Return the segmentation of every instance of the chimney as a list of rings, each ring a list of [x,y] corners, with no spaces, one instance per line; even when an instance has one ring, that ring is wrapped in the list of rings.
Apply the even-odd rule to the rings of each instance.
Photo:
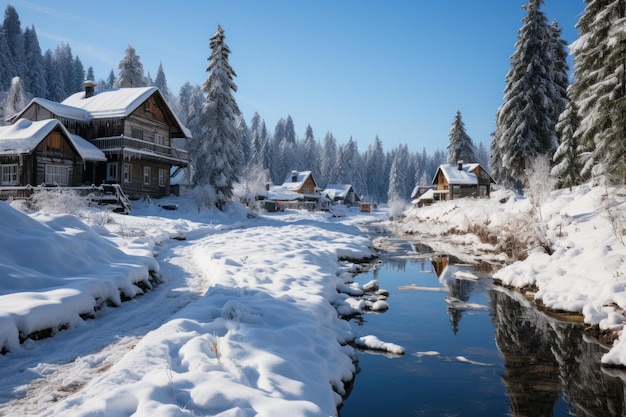
[[[458,169],[459,171],[463,170],[463,160],[459,160],[457,163],[458,165]]]
[[[88,98],[93,96],[94,94],[96,84],[95,82],[90,80],[86,80],[84,83],[85,91],[85,98]]]
[[[298,172],[294,170],[294,171],[291,172],[292,180],[292,182],[297,182]]]

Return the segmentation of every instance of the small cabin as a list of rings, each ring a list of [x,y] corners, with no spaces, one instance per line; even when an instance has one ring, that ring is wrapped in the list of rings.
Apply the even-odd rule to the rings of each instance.
[[[482,198],[490,196],[491,185],[496,183],[483,167],[477,163],[464,164],[462,160],[455,165],[451,164],[444,164],[439,166],[433,179],[432,184],[437,187],[433,194],[438,194],[441,200],[450,200],[467,197],[480,197]]]
[[[359,196],[355,191],[352,185],[348,184],[328,184],[322,192],[322,194],[327,196],[330,200],[336,203],[342,203],[347,206],[357,205],[361,202],[361,198]]]
[[[0,127],[0,186],[36,186],[40,185],[59,186],[69,186],[88,185],[92,184],[95,171],[95,163],[107,161],[103,152],[95,146],[78,136],[70,134],[62,123],[54,118],[41,121],[32,121],[25,119],[19,119],[12,125]]]

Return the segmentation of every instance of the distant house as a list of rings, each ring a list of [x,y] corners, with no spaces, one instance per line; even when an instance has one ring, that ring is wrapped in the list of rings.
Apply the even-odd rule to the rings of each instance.
[[[81,137],[71,134],[60,121],[53,119],[38,121],[32,121],[25,119],[19,119],[12,125],[0,127],[0,186],[25,186],[29,185],[70,186],[76,186],[89,182],[95,171],[95,164],[107,161],[105,154],[98,148]]]
[[[495,182],[489,174],[478,163],[465,164],[460,160],[456,165],[448,164],[440,165],[437,170],[432,183],[437,186],[433,193],[433,200],[449,200],[467,197],[488,197],[490,193],[491,184]]]
[[[327,196],[331,201],[335,202],[342,203],[349,206],[357,204],[361,202],[361,199],[350,184],[328,184],[322,192],[322,194]]]
[[[122,88],[94,92],[95,83],[89,81],[85,83],[85,91],[74,94],[60,103],[36,97],[19,113],[11,118],[9,122],[16,123],[21,119],[36,121],[55,119],[61,122],[70,133],[81,137],[90,142],[102,151],[106,157],[106,162],[95,164],[94,177],[85,179],[97,185],[101,183],[119,184],[129,196],[137,198],[144,196],[164,196],[170,194],[170,177],[173,167],[184,167],[188,165],[189,158],[187,152],[172,145],[174,139],[191,137],[190,132],[178,119],[160,92],[156,87]]]
[[[323,197],[318,192],[317,184],[313,176],[311,171],[291,171],[291,173],[287,175],[283,184],[278,187],[290,192],[283,194],[293,195],[292,193],[299,195],[297,204],[299,208],[314,209],[318,209]],[[288,205],[293,207],[293,204]]]

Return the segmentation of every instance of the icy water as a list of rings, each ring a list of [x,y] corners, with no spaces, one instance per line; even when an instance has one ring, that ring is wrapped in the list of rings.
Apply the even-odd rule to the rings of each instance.
[[[626,415],[623,372],[603,369],[598,365],[605,348],[585,338],[581,324],[568,323],[549,317],[513,294],[493,286],[490,276],[479,273],[471,266],[459,264],[451,257],[412,258],[385,256],[379,269],[358,275],[355,280],[361,284],[377,278],[381,287],[390,292],[388,311],[378,314],[367,314],[352,320],[355,333],[360,336],[372,334],[382,340],[404,346],[406,355],[396,357],[370,352],[358,352],[358,372],[351,392],[340,411],[340,417],[393,416],[590,416],[597,417]]]

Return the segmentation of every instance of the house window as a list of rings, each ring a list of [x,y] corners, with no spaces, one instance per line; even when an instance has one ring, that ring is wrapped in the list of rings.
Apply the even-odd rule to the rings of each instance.
[[[127,163],[126,162],[123,166],[123,179],[124,183],[131,183],[132,179],[132,165]]]
[[[159,134],[155,134],[155,143],[156,145],[165,146],[165,139],[164,135]]]
[[[65,166],[58,165],[54,165],[47,164],[45,167],[45,184],[53,184],[61,186],[67,186],[69,183],[69,167]]]
[[[452,186],[453,198],[460,197],[461,193],[461,186],[459,185],[454,185]]]
[[[150,185],[151,169],[151,167],[145,166],[144,165],[143,172],[143,184],[146,185]]]
[[[140,129],[135,127],[131,127],[131,136],[134,138],[139,139],[143,139],[143,131]]]
[[[159,169],[158,172],[158,186],[161,187],[165,187],[165,183],[166,173],[165,169]]]
[[[117,181],[118,176],[117,172],[118,170],[117,165],[119,164],[115,163],[108,163],[107,165],[107,169],[106,180],[109,181]]]
[[[0,165],[1,169],[0,184],[5,185],[18,185],[18,164],[7,164],[5,165]]]
[[[483,185],[479,185],[479,197],[486,197],[487,195],[487,186]]]

